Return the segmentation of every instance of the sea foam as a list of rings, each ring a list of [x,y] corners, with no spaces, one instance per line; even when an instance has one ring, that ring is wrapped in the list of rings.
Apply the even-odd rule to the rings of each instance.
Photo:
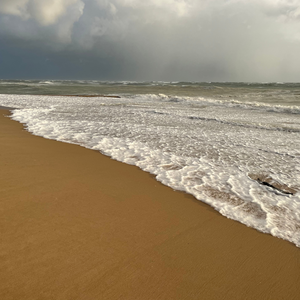
[[[186,97],[147,94],[143,95],[123,95],[120,99],[110,98],[98,98],[0,95],[1,105],[20,108],[13,111],[12,118],[24,124],[28,130],[34,134],[47,138],[81,145],[87,148],[96,150],[117,160],[138,166],[143,170],[154,174],[157,180],[174,189],[184,191],[193,195],[199,200],[209,204],[223,215],[261,231],[290,241],[300,247],[300,188],[299,184],[300,174],[300,130],[299,107],[288,107],[257,103],[247,103],[199,97]]]

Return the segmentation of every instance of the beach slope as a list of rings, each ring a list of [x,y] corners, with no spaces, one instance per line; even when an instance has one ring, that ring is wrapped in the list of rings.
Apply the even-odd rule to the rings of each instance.
[[[113,160],[97,152],[74,145],[36,137],[25,131],[22,125],[8,118],[9,111],[0,109],[0,224],[1,232],[0,255],[1,259],[0,278],[0,300],[32,300],[51,299],[55,300],[82,299],[88,300],[103,299],[153,300],[164,299],[290,299],[299,299],[300,269],[300,249],[290,243],[256,231],[237,222],[225,218],[208,206],[181,192],[177,192],[159,183],[150,175],[134,167]]]

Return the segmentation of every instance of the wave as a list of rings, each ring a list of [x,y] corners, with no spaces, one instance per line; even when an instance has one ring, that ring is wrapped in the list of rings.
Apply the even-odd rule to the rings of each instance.
[[[46,85],[51,85],[58,84],[58,82],[50,81],[40,81],[39,84]]]
[[[149,101],[153,100],[165,102],[184,102],[189,103],[192,105],[208,105],[221,106],[231,108],[240,108],[250,110],[258,110],[266,112],[273,112],[293,114],[300,114],[300,106],[289,106],[269,104],[264,103],[260,102],[250,102],[242,101],[231,99],[217,99],[206,97],[188,97],[176,96],[161,94],[140,94],[138,95],[132,95],[132,98],[139,98],[145,101]]]

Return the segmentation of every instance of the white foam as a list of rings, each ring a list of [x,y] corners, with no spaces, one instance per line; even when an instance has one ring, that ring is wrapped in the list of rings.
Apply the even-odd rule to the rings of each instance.
[[[13,119],[25,124],[28,130],[34,134],[61,141],[78,144],[91,149],[97,150],[117,160],[137,166],[146,171],[156,175],[157,180],[175,189],[185,191],[193,195],[198,199],[209,204],[225,216],[243,223],[259,230],[290,241],[300,247],[300,195],[299,191],[300,167],[300,129],[299,116],[295,113],[287,113],[283,108],[280,112],[263,105],[258,105],[258,109],[253,109],[250,104],[237,105],[224,101],[200,98],[174,97],[163,95],[137,95],[120,98],[94,98],[0,95],[0,105],[22,108],[13,112]],[[263,185],[250,178],[249,174],[266,174],[278,182],[294,188],[299,192],[293,195],[288,195],[269,186]]]

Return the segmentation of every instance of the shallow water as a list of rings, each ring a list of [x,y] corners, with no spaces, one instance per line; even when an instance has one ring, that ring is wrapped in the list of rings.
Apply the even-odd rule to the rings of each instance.
[[[117,95],[121,98],[94,97],[96,98],[31,95],[13,95],[8,93],[0,95],[0,105],[21,108],[13,112],[13,119],[24,123],[31,133],[48,138],[78,144],[88,148],[97,150],[117,160],[138,166],[142,169],[156,175],[157,180],[175,189],[185,191],[193,195],[198,199],[209,204],[226,217],[234,219],[259,230],[290,241],[300,247],[300,115],[299,96],[300,84],[194,83],[70,82],[57,82],[43,83],[30,81],[26,83],[39,94],[63,94],[102,94]],[[15,94],[24,88],[24,82],[9,83],[22,86]],[[6,84],[2,82],[2,93]],[[11,92],[10,86],[6,91]],[[48,86],[55,86],[52,90]]]

